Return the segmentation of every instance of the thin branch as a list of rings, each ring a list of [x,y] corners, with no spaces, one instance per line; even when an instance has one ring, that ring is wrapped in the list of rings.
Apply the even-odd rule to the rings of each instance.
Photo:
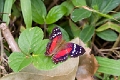
[[[112,48],[113,48],[117,47],[120,41],[120,33],[117,39]]]
[[[4,37],[9,45],[9,47],[12,51],[13,52],[20,52],[20,50],[12,35],[6,24],[7,23],[1,23],[0,26],[1,31],[2,29],[2,33]]]

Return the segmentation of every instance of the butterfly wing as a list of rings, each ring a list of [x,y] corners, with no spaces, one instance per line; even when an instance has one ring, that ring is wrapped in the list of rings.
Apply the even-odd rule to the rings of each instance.
[[[62,62],[67,60],[69,52],[70,53],[72,49],[71,47],[66,47],[68,46],[64,45],[63,44],[62,49],[58,50],[59,51],[55,54],[54,54],[52,58],[53,62],[57,64],[58,62]]]
[[[57,46],[58,43],[61,42],[62,38],[62,34],[60,29],[57,27],[55,27],[52,31],[52,32],[49,39],[50,39],[50,41],[47,45],[45,55],[47,56],[51,56],[52,54],[52,53]]]
[[[85,53],[85,49],[82,47],[76,44],[72,43],[67,43],[62,46],[63,48],[55,54],[54,54],[52,58],[54,63],[58,64],[56,63],[61,62],[68,60],[67,59],[69,54],[71,58],[72,57],[78,57],[79,55],[83,55]]]
[[[70,57],[77,57],[84,54],[85,53],[85,49],[81,46],[77,45],[79,44],[72,43],[68,43],[68,47],[69,45],[72,49],[70,53],[69,52]]]

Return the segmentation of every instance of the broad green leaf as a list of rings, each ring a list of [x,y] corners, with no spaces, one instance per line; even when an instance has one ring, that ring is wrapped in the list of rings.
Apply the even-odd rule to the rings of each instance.
[[[120,0],[101,0],[102,2],[101,6],[100,4],[99,7],[99,11],[103,13],[108,13],[115,8],[120,4]]]
[[[112,29],[120,33],[120,26],[111,22],[108,22],[104,24],[96,29],[97,32],[103,31],[110,28],[111,29]]]
[[[97,60],[99,65],[100,65],[97,71],[100,72],[107,74],[118,76],[120,76],[120,67],[119,63],[120,65],[120,60],[115,60],[101,57],[96,57]]]
[[[46,49],[47,43],[50,41],[47,39],[45,39],[41,41],[38,41],[35,48],[34,49],[33,55],[34,54],[35,55],[44,54]]]
[[[62,33],[63,38],[67,41],[69,41],[69,35],[68,34],[63,28],[59,27]]]
[[[52,8],[48,13],[46,19],[46,24],[51,24],[57,21],[61,18],[66,14],[67,10],[65,6],[56,6]]]
[[[81,29],[74,23],[70,20],[69,19],[69,24],[71,28],[72,34],[73,32],[74,37],[79,37],[79,35],[81,31]]]
[[[120,19],[120,15],[119,17],[120,13],[120,12],[116,12],[116,14],[111,15],[116,19]]]
[[[32,7],[32,19],[36,22],[40,24],[44,24],[45,22],[46,12],[46,8],[44,4],[41,0],[31,0],[32,5],[31,3]]]
[[[76,9],[72,12],[71,19],[75,22],[79,21],[86,18],[90,17],[91,13],[92,12],[85,9],[81,8],[80,9]]]
[[[32,62],[32,60],[30,56],[27,56],[20,52],[13,52],[9,57],[9,58],[8,62],[10,67],[11,67],[14,72],[17,72],[21,70],[27,66]]]
[[[97,36],[98,36],[103,39],[107,41],[116,41],[117,37],[117,34],[112,30],[108,29],[100,32],[97,32]]]
[[[102,0],[91,0],[91,4],[90,4],[92,8],[99,11],[99,8],[102,3]]]
[[[44,40],[40,42],[42,43],[38,43],[37,47],[34,49],[34,53],[32,57],[33,59],[33,64],[37,69],[42,70],[47,70],[52,69],[58,65],[54,64],[51,58],[51,56],[47,57],[49,56],[45,56],[46,46],[49,40],[47,39]]]
[[[92,37],[94,33],[94,29],[95,30],[93,26],[89,26],[85,27],[81,32],[80,35],[80,39],[85,43],[89,41]]]
[[[3,12],[4,5],[5,1],[4,0],[0,0],[0,19]]]
[[[32,17],[31,4],[31,0],[20,0],[22,13],[23,15],[24,21],[26,25],[26,28],[30,28],[32,24]]]
[[[67,0],[68,1],[64,1],[61,5],[66,7],[67,11],[66,15],[68,16],[73,10],[74,8],[74,6],[71,1]]]
[[[33,55],[33,64],[37,69],[42,70],[49,70],[55,68],[57,65],[58,67],[58,64],[54,64],[51,58],[51,56],[45,56],[44,54],[40,54],[38,55]]]
[[[71,0],[74,5],[74,6],[79,7],[86,6],[86,0]]]
[[[36,27],[32,27],[34,28],[27,29],[22,32],[19,37],[18,42],[20,48],[24,54],[29,54],[33,52],[34,50],[34,49],[39,42],[42,41],[43,37],[43,32],[40,28]]]
[[[13,5],[14,0],[5,0],[4,9],[4,13],[8,13],[7,14],[3,14],[3,21],[5,21],[8,25],[10,20],[9,17],[9,16],[11,13],[12,3]]]

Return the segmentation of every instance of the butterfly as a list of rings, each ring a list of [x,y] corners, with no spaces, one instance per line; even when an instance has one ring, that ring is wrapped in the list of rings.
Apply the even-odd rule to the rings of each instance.
[[[59,27],[55,27],[52,31],[52,32],[49,38],[50,42],[48,42],[46,49],[45,55],[48,56],[52,56],[52,59],[55,64],[59,63],[60,62],[66,61],[68,59],[68,55],[69,56],[73,58],[80,56],[78,55],[83,55],[85,53],[85,49],[81,46],[80,46],[77,44],[69,42],[67,42],[63,39],[62,34],[62,33]]]

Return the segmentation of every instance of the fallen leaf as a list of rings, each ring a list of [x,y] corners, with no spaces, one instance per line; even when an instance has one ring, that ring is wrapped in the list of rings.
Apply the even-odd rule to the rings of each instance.
[[[84,55],[80,56],[79,63],[79,65],[76,76],[77,80],[94,80],[93,77],[93,76],[97,70],[99,65],[98,64],[97,60],[96,59],[92,53],[90,56],[90,53],[91,49],[89,48],[85,48],[85,45],[84,47],[86,51],[86,53]]]

